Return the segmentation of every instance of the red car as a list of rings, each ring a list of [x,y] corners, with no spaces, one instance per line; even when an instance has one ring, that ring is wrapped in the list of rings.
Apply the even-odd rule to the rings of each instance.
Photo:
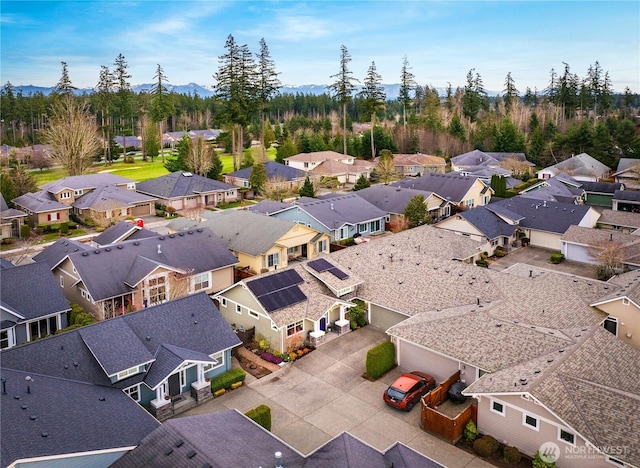
[[[409,411],[418,403],[422,396],[426,394],[433,389],[436,385],[435,379],[428,374],[417,371],[401,375],[383,394],[383,398],[386,403],[391,406],[402,410]]]

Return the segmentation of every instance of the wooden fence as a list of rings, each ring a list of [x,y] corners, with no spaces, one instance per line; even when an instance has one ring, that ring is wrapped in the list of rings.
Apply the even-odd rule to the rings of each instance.
[[[448,390],[455,382],[459,381],[460,375],[459,371],[422,398],[421,413],[421,425],[424,430],[438,435],[454,444],[461,438],[465,427],[469,420],[473,419],[477,424],[477,406],[473,404],[466,407],[463,411],[453,418],[447,416],[437,411],[437,407],[443,403],[448,399]]]

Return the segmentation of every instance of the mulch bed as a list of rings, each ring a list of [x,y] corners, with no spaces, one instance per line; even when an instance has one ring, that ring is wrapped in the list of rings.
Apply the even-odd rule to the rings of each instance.
[[[267,375],[271,374],[271,371],[268,369],[252,362],[245,358],[239,355],[237,355],[238,362],[245,372],[250,374],[256,378],[259,379]]]
[[[503,450],[504,446],[501,444],[498,451],[490,457],[481,459],[488,463],[501,468],[531,468],[532,464],[532,459],[523,454],[519,463],[513,464],[506,462],[503,457]],[[461,438],[455,445],[459,448],[475,456],[477,456],[473,449],[473,443]]]

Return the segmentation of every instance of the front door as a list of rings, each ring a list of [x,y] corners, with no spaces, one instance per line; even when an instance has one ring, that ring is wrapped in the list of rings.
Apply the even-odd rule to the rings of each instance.
[[[320,320],[320,330],[322,331],[326,331],[326,318],[324,317],[323,316]]]
[[[168,380],[169,388],[169,395],[173,397],[180,394],[180,377],[178,373],[171,375]]]
[[[307,258],[307,244],[302,244],[301,247],[301,255],[303,258]]]

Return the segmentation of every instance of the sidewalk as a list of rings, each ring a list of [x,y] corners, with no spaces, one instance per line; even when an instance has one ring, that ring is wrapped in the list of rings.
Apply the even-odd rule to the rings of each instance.
[[[389,407],[383,402],[382,393],[404,370],[397,367],[378,380],[373,382],[363,378],[366,354],[370,348],[387,339],[384,332],[372,326],[368,326],[342,336],[320,347],[298,360],[261,379],[247,379],[244,386],[182,414],[179,417],[233,409],[245,412],[261,404],[270,406],[272,418],[272,433],[303,454],[308,454],[334,437],[345,431],[381,451],[386,451],[394,442],[399,441],[448,467],[456,468],[471,467],[492,467],[488,463],[422,430],[419,425],[420,411],[417,407],[409,413],[398,411]]]

